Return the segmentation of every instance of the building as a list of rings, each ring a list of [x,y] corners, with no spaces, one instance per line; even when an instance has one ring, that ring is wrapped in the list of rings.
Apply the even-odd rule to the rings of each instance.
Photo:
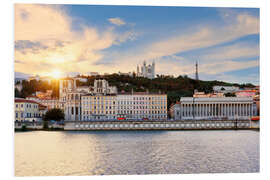
[[[106,80],[102,79],[98,79],[100,80],[95,80],[94,83],[94,92],[92,93],[99,94],[117,94],[117,88],[114,86],[109,86],[109,84]]]
[[[167,95],[159,93],[154,94],[146,92],[124,93],[118,94],[116,86],[109,86],[109,84],[106,80],[102,79],[95,79],[93,87],[77,87],[73,79],[61,79],[60,82],[59,94],[61,100],[64,104],[65,119],[68,121],[78,121],[101,120],[108,120],[125,119],[130,120],[134,119],[157,120],[155,119],[163,120],[167,119]]]
[[[236,97],[250,97],[255,98],[255,97],[257,94],[257,90],[240,90],[242,91],[238,91],[235,93]]]
[[[81,120],[83,121],[96,120],[113,120],[117,118],[117,110],[116,95],[112,95],[94,94],[84,94],[86,95],[82,95],[81,100],[82,116]]]
[[[242,97],[205,97],[196,98],[190,97],[182,97],[180,100],[180,108],[175,110],[175,120],[202,119],[250,119],[254,114],[254,104],[252,98]]]
[[[75,78],[75,79],[81,82],[85,82],[84,83],[88,81],[88,79],[83,77],[79,77]]]
[[[135,72],[131,72],[125,73],[119,71],[118,74],[119,75],[121,75],[133,77],[133,74],[135,74]]]
[[[44,109],[44,106],[35,101],[25,99],[17,98],[19,99],[15,99],[15,121],[38,121],[42,120],[42,117],[40,113],[40,108],[43,109]]]
[[[52,98],[52,95],[53,91],[51,90],[47,90],[46,92],[36,91],[35,94],[39,99],[48,99]]]
[[[59,101],[59,99],[53,98],[51,99],[40,99],[39,103],[40,101],[40,105],[41,104],[47,107],[48,110],[55,108],[61,109],[64,110],[64,102]]]
[[[42,105],[45,106],[49,110],[54,108],[58,108],[64,110],[64,102],[56,98],[47,97],[43,98],[45,97],[31,96],[26,97],[27,100],[31,100],[37,102]]]
[[[155,77],[155,62],[151,63],[153,64],[151,65],[152,64],[146,65],[146,63],[144,60],[143,65],[140,70],[139,66],[137,66],[137,76],[139,77],[143,77],[151,79],[154,79]]]
[[[140,92],[136,92],[132,93],[122,93],[117,95],[117,114],[118,118],[130,119],[131,120],[136,120],[140,119],[145,120],[166,120],[167,118],[167,95],[165,94],[156,93]]]
[[[213,86],[213,90],[214,92],[229,93],[234,93],[238,91],[239,91],[239,87],[233,86]]]
[[[167,94],[150,94],[146,92],[138,92],[136,93],[126,93],[105,95],[103,94],[92,94],[82,95],[81,103],[82,111],[82,121],[97,120],[114,120],[118,119],[129,120],[167,120]]]
[[[21,83],[17,83],[19,84],[15,84],[14,88],[15,86],[15,90],[16,89],[21,92],[22,88],[23,88]]]
[[[98,76],[100,74],[97,72],[87,72],[86,75],[91,76]]]
[[[205,94],[205,92],[199,92],[195,91],[193,95],[193,97],[197,97],[195,98],[202,97],[224,97],[224,93],[219,92],[215,93],[211,93]]]
[[[171,119],[176,119],[177,116],[179,116],[179,114],[176,114],[180,112],[180,102],[176,102],[175,104],[171,104],[169,111]]]
[[[60,79],[59,84],[59,100],[63,102],[66,102],[66,98],[68,93],[76,90],[76,80],[72,78],[63,78],[65,79]]]

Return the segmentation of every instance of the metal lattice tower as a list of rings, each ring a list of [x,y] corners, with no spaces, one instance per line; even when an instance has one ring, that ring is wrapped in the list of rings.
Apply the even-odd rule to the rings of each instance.
[[[196,63],[195,68],[196,66],[195,79],[198,80],[199,80],[198,71],[198,64],[196,60]]]

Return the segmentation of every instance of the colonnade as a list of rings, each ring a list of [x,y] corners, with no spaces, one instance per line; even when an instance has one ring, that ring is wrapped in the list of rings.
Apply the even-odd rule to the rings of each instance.
[[[201,118],[222,117],[226,117],[231,118],[231,117],[235,118],[248,117],[253,115],[253,107],[252,102],[239,102],[221,103],[217,102],[213,103],[199,103],[195,102],[197,103],[181,103],[180,114],[181,118]]]

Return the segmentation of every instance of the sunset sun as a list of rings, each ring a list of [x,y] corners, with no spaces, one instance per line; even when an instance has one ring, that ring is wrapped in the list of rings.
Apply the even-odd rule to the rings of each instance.
[[[51,72],[51,76],[56,79],[60,78],[62,74],[62,72],[58,70],[55,70]]]

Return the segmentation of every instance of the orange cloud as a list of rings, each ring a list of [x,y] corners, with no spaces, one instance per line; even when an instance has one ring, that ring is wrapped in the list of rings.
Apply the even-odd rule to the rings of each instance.
[[[98,32],[95,28],[84,26],[81,27],[82,31],[80,33],[72,30],[71,26],[72,20],[60,6],[41,5],[25,4],[15,4],[15,71],[27,73],[38,74],[46,73],[52,68],[56,68],[64,72],[75,71],[86,72],[96,69],[92,63],[102,58],[103,56],[99,51],[110,47],[118,37],[109,29],[102,33]],[[85,66],[79,66],[79,64],[83,64]]]

